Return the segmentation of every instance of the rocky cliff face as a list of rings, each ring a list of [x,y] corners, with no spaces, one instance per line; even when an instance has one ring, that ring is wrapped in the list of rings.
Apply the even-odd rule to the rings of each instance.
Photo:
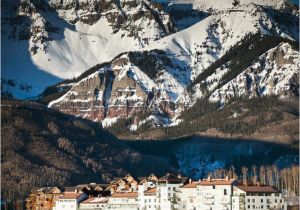
[[[48,106],[59,110],[65,113],[88,119],[93,121],[102,122],[103,126],[109,126],[121,119],[132,119],[130,129],[134,130],[148,121],[152,121],[154,126],[162,125],[167,126],[176,125],[179,117],[183,110],[193,105],[195,98],[192,94],[186,91],[187,86],[182,86],[182,83],[189,84],[189,81],[184,81],[185,75],[190,70],[182,66],[178,66],[178,60],[171,55],[159,50],[153,50],[151,51],[125,53],[117,57],[110,62],[101,66],[88,75],[84,77],[79,81],[71,84],[71,89],[58,99],[50,102]],[[208,76],[201,83],[201,87],[205,81],[207,90],[206,95],[198,96],[201,98],[208,97],[210,101],[226,104],[230,99],[244,97],[250,98],[271,95],[276,95],[283,98],[287,96],[299,94],[299,84],[296,78],[299,76],[299,52],[292,47],[289,43],[280,43],[280,44],[261,55],[258,60],[243,70],[235,77],[225,84],[217,88],[231,70],[225,66],[218,68]]]
[[[160,87],[165,81],[156,80],[156,73],[154,79],[148,72],[138,64],[138,57],[143,58],[143,53],[136,52],[134,53],[126,53],[114,59],[113,61],[97,70],[85,78],[74,84],[68,92],[60,98],[54,101],[50,102],[49,107],[58,109],[65,113],[89,119],[98,122],[103,121],[109,125],[111,120],[115,120],[119,118],[126,118],[147,112],[158,112],[163,116],[171,118],[175,116],[175,101],[171,99],[172,92],[167,92]],[[157,56],[152,62],[157,63],[157,66],[150,66],[151,70],[159,72],[163,74],[161,67],[172,63],[164,63],[158,58],[161,52],[153,51],[148,53]],[[136,56],[134,60],[132,54]]]
[[[241,1],[238,5],[233,5],[231,0],[226,0],[221,4],[216,1],[209,2],[201,0],[177,1],[122,0],[118,1],[104,0],[21,0],[2,0],[2,49],[7,52],[2,55],[3,65],[2,78],[4,82],[2,92],[17,98],[23,98],[34,97],[41,93],[46,87],[64,79],[76,77],[93,66],[110,61],[119,54],[130,51],[140,51],[158,49],[165,51],[181,60],[181,64],[189,66],[191,71],[185,74],[187,81],[193,80],[201,71],[223,55],[228,50],[248,33],[255,33],[260,32],[297,40],[299,35],[298,24],[298,8],[286,1],[257,0]],[[31,88],[20,88],[24,85]],[[21,61],[16,64],[15,59]],[[188,83],[183,82],[185,87]]]
[[[229,71],[225,64],[205,79],[209,91],[206,95],[197,89],[197,94],[191,95],[187,89],[195,79],[213,63],[222,57],[248,34],[265,34],[275,37],[279,36],[292,40],[297,40],[299,32],[298,26],[299,20],[298,8],[287,2],[265,0],[261,2],[255,0],[242,2],[233,6],[232,1],[224,0],[224,4],[190,0],[186,2],[177,1],[121,0],[117,1],[107,0],[52,0],[46,1],[34,0],[14,1],[3,0],[3,26],[2,35],[3,50],[7,53],[2,55],[3,65],[1,89],[3,93],[18,98],[34,97],[41,93],[46,87],[64,79],[74,78],[93,66],[104,64],[74,83],[62,82],[72,88],[50,101],[49,107],[56,108],[66,113],[102,122],[108,125],[119,118],[128,118],[143,113],[147,113],[146,118],[140,119],[143,123],[150,119],[161,125],[168,126],[173,124],[184,109],[191,106],[196,100],[207,96],[213,101],[227,101],[230,97],[243,96],[251,97],[269,94],[284,95],[283,84],[290,80],[290,89],[297,93],[296,73],[286,72],[289,67],[298,65],[296,61],[283,61],[279,54],[254,66],[248,65],[238,72],[245,71],[243,75],[229,80],[233,85],[219,84]],[[282,76],[276,77],[278,70]],[[59,90],[64,88],[58,85]]]
[[[219,101],[224,103],[235,97],[257,97],[269,95],[278,95],[282,97],[292,94],[299,95],[299,82],[295,79],[299,77],[299,70],[298,68],[300,64],[299,59],[300,53],[292,48],[288,43],[283,43],[260,56],[258,61],[246,69],[235,78],[234,79],[212,93],[210,97],[210,101]]]
[[[42,43],[48,39],[50,39],[48,32],[54,32],[59,29],[51,25],[51,20],[48,20],[49,14],[56,15],[74,26],[77,23],[82,24],[93,25],[100,21],[107,23],[112,33],[115,34],[119,33],[121,37],[132,37],[139,44],[143,45],[147,44],[152,40],[156,40],[172,33],[176,31],[169,14],[164,11],[162,4],[150,1],[140,1],[136,0],[124,1],[105,0],[81,1],[77,1],[73,0],[69,1],[52,0],[47,3],[43,1],[26,0],[19,3],[15,2],[14,7],[9,9],[14,10],[9,18],[12,20],[28,17],[29,23],[23,28],[29,32],[27,36],[22,36],[27,33],[20,32],[23,39],[30,38],[32,44]],[[32,49],[32,54],[36,54],[36,50]],[[41,49],[37,45],[36,49]],[[56,35],[52,35],[54,39]]]

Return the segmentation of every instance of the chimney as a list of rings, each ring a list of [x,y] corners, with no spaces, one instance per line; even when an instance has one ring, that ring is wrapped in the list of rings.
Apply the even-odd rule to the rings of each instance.
[[[176,177],[181,178],[181,174],[177,174],[179,175]]]
[[[75,193],[78,193],[78,189],[75,189]]]
[[[190,177],[189,182],[190,183],[192,183],[192,179]]]
[[[257,186],[260,187],[261,186],[260,182],[257,182]]]
[[[208,177],[208,181],[211,181],[211,177],[209,175]]]
[[[229,176],[226,176],[226,180],[229,181]]]

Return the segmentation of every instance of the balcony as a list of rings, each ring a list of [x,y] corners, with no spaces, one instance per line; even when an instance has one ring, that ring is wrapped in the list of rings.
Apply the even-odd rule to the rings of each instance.
[[[210,199],[204,199],[202,200],[203,204],[210,205],[214,204],[214,200]]]
[[[203,197],[207,199],[213,199],[215,197],[211,194],[205,194]]]
[[[222,199],[218,202],[220,202],[220,204],[225,205],[229,205],[230,203],[230,199]]]

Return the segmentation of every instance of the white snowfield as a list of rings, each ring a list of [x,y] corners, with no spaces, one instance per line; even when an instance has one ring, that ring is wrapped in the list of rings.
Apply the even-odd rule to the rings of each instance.
[[[259,32],[277,35],[291,39],[297,39],[300,31],[296,28],[286,28],[275,22],[270,15],[263,10],[261,6],[279,9],[284,8],[286,4],[284,0],[240,0],[238,5],[234,6],[233,0],[157,0],[171,5],[190,4],[195,9],[203,11],[210,11],[211,15],[188,28],[173,34],[163,37],[156,22],[152,20],[142,19],[132,23],[128,23],[139,27],[138,37],[133,37],[125,30],[114,31],[106,16],[101,16],[99,20],[91,25],[78,21],[74,24],[70,23],[76,18],[94,12],[92,7],[84,11],[76,10],[72,7],[78,0],[50,0],[50,4],[58,5],[62,3],[61,9],[53,13],[44,11],[31,16],[23,10],[18,10],[19,15],[33,21],[31,30],[35,34],[28,40],[19,41],[11,38],[11,25],[5,21],[2,27],[2,79],[6,80],[2,83],[4,92],[11,93],[14,97],[22,99],[37,96],[48,86],[64,79],[75,77],[97,64],[109,61],[121,53],[129,51],[138,51],[160,49],[167,53],[175,67],[171,68],[166,67],[157,79],[151,79],[136,66],[125,66],[121,68],[126,74],[130,69],[137,83],[149,90],[156,88],[162,90],[166,97],[175,102],[180,101],[190,103],[191,99],[186,95],[186,87],[207,67],[222,56],[228,50],[242,39],[246,34]],[[258,75],[250,71],[260,65],[256,63],[228,84],[213,93],[210,99],[224,102],[229,97],[237,94],[231,89],[239,87],[240,94],[251,92],[250,97],[254,93],[245,89],[245,84],[238,82],[248,74],[253,80],[255,85],[260,87],[260,95],[271,93],[276,94],[280,93],[295,71],[298,64],[273,68],[275,64],[270,63]],[[136,8],[124,8],[125,14],[133,14],[140,10],[146,10],[140,3]],[[216,72],[207,80],[218,80],[227,72],[226,69]],[[68,98],[70,92],[49,104],[50,106]],[[280,72],[280,76],[275,86],[270,88],[271,80]],[[93,5],[98,0],[81,0],[78,2]],[[286,53],[291,54],[291,50],[286,44],[279,47],[286,50]],[[161,19],[164,23],[170,20],[163,14]],[[118,7],[114,7],[109,12],[120,12]],[[46,30],[47,24],[55,28],[55,30]],[[21,25],[16,27],[16,31],[22,31]],[[201,92],[197,92],[194,96],[201,97]],[[116,120],[106,120],[108,125]],[[14,85],[8,85],[9,80],[13,81]],[[147,44],[141,40],[148,38]],[[213,83],[209,89],[217,86]],[[35,54],[30,49],[35,49]],[[267,71],[272,68],[272,72]],[[44,42],[40,41],[44,38]]]

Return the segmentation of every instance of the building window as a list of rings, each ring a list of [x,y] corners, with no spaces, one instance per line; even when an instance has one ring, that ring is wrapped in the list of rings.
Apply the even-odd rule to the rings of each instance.
[[[250,205],[248,205],[248,209],[250,209]]]
[[[261,203],[263,203],[263,199],[261,199]]]
[[[227,191],[228,190],[224,189],[224,195],[227,195]]]
[[[248,199],[248,202],[250,202],[250,199]]]

